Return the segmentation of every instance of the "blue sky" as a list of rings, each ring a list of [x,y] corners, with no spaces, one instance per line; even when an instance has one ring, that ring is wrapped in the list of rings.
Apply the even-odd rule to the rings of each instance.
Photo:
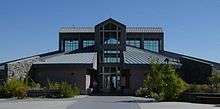
[[[165,32],[165,48],[166,50],[184,54],[210,60],[220,62],[220,0],[0,0],[0,62],[23,57],[30,56],[34,54],[43,53],[55,50],[58,48],[58,31],[61,26],[69,26],[73,25],[78,26],[92,26],[110,17],[120,21],[128,26],[160,26],[164,28]]]

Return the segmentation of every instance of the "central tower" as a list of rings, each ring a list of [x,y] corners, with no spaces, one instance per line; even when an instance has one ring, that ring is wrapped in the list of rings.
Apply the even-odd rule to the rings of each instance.
[[[97,63],[98,67],[97,68],[99,76],[98,77],[98,85],[100,89],[104,92],[110,92],[119,91],[120,89],[120,75],[123,65],[124,61],[123,52],[126,48],[126,26],[123,24],[111,18],[109,19],[104,21],[95,26],[95,39],[97,55],[98,56]]]

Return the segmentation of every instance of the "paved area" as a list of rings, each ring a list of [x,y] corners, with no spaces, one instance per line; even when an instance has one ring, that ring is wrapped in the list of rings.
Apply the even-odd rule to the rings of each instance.
[[[0,99],[0,109],[220,109],[220,105],[196,104],[192,103],[171,102],[158,102],[160,103],[155,102],[151,102],[151,99],[147,99],[135,97],[127,96],[83,96],[81,97],[76,98],[60,99],[26,99],[22,100],[8,99]]]
[[[67,109],[140,109],[139,105],[135,102],[139,101],[137,102],[143,102],[143,99],[133,97],[125,96],[127,97],[115,96],[92,96],[90,97],[81,99],[69,106]]]

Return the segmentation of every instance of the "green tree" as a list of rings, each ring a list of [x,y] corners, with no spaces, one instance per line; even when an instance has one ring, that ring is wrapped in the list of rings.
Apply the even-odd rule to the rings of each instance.
[[[220,75],[218,71],[218,73],[216,72],[215,71],[211,77],[209,77],[209,81],[213,92],[219,92],[220,88],[219,90],[220,86]]]
[[[148,72],[145,78],[144,82],[144,86],[147,90],[147,96],[153,97],[154,98],[158,100],[173,100],[177,98],[180,93],[186,90],[188,85],[181,79],[175,69],[175,68],[170,65],[166,64],[160,64],[154,63],[150,65],[150,72]]]

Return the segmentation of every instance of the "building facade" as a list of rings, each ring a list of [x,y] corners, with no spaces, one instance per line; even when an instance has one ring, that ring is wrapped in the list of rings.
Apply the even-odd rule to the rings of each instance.
[[[214,70],[220,70],[220,64],[213,62],[184,55],[171,52],[164,50],[164,31],[159,27],[129,27],[111,18],[110,18],[92,27],[62,27],[59,32],[59,49],[56,51],[37,55],[21,59],[11,61],[0,64],[1,80],[4,81],[14,76],[16,77],[23,78],[29,76],[36,82],[43,84],[45,84],[49,81],[59,82],[66,81],[81,88],[81,93],[86,93],[88,88],[92,88],[97,93],[116,93],[129,95],[130,94],[134,94],[135,91],[143,85],[144,76],[149,70],[149,65],[153,59],[160,64],[170,64],[176,67],[185,81],[189,83],[196,83],[201,84],[205,83]]]

